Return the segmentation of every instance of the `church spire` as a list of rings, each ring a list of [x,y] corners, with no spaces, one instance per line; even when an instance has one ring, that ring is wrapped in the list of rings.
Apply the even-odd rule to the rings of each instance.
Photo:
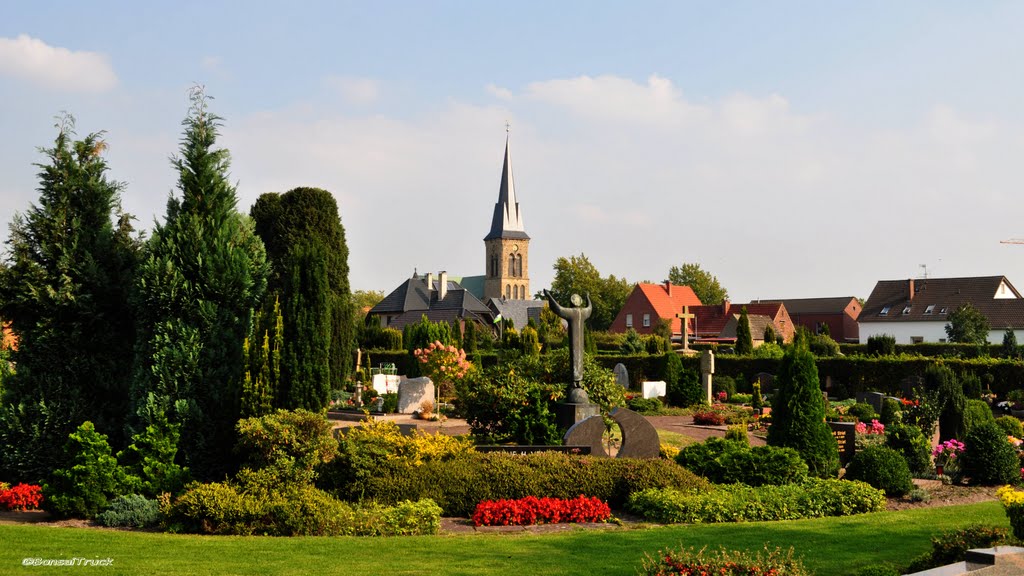
[[[514,180],[512,172],[508,132],[510,126],[506,122],[506,145],[498,199],[494,211],[490,230],[484,241],[499,238],[515,238],[528,239],[529,237],[525,232],[521,213],[515,192]]]

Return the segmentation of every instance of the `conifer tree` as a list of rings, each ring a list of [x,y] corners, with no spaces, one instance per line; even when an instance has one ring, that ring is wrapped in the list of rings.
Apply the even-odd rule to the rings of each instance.
[[[252,311],[259,305],[266,286],[267,266],[262,241],[255,235],[250,219],[236,211],[236,191],[228,179],[229,151],[215,148],[221,118],[208,112],[208,99],[201,87],[191,90],[191,108],[185,120],[179,156],[171,162],[178,172],[181,197],[169,197],[165,221],[157,226],[147,246],[133,300],[140,321],[132,395],[135,411],[135,433],[162,418],[181,427],[181,454],[196,478],[205,479],[220,477],[234,467],[235,424],[240,415],[241,384],[244,378],[243,343],[250,330]]]
[[[243,417],[262,416],[273,411],[275,396],[280,385],[281,357],[283,353],[283,321],[279,299],[275,298],[272,310],[256,312],[249,337],[244,341],[243,350],[245,370],[242,387],[241,412]]]
[[[742,307],[736,330],[737,338],[735,348],[735,352],[739,355],[750,355],[753,351],[753,344],[748,315],[746,307]]]
[[[88,419],[109,436],[115,446],[124,446],[123,425],[127,411],[128,371],[134,339],[133,315],[125,309],[138,252],[130,221],[120,208],[122,184],[107,179],[108,165],[101,155],[106,148],[102,133],[93,133],[81,140],[74,140],[74,119],[65,115],[58,125],[58,135],[52,148],[43,150],[47,161],[39,166],[39,201],[13,220],[6,266],[0,266],[0,318],[7,320],[19,340],[17,348],[9,353],[18,370],[5,379],[3,405],[0,409],[0,470],[4,480],[41,482],[59,465],[63,445],[71,432]]]
[[[783,358],[777,380],[777,390],[772,399],[772,422],[768,434],[768,445],[795,448],[808,465],[812,474],[821,477],[834,477],[838,471],[839,464],[837,443],[825,421],[825,406],[813,354],[809,350],[806,341],[801,336],[787,350]]]

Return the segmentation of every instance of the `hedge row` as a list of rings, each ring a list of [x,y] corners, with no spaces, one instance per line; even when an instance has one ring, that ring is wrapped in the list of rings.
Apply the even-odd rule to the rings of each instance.
[[[617,459],[573,456],[550,451],[525,455],[498,453],[471,453],[450,459],[425,461],[418,466],[399,459],[380,459],[360,470],[352,471],[353,461],[343,456],[328,464],[321,477],[321,484],[343,500],[372,501],[387,505],[406,499],[430,498],[440,506],[446,516],[470,516],[479,502],[487,500],[518,499],[529,496],[561,498],[573,498],[582,495],[600,498],[614,508],[621,508],[631,493],[650,488],[671,488],[702,491],[710,489],[710,483],[668,460]]]
[[[895,344],[895,354],[919,355],[929,357],[952,357],[969,358],[988,357],[1001,358],[1006,356],[1001,344],[988,344],[980,346],[975,344],[955,343],[929,343],[914,344]],[[840,352],[847,356],[856,355],[868,355],[868,349],[866,344],[840,344]]]

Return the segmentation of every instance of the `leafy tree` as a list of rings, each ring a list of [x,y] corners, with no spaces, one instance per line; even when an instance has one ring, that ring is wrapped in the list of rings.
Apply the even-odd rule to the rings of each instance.
[[[765,344],[771,344],[776,342],[777,338],[777,333],[772,323],[768,323],[765,327],[763,334],[763,339]]]
[[[944,327],[950,342],[969,343],[981,345],[986,344],[990,327],[987,318],[975,307],[969,303],[965,303],[950,313],[948,317],[949,323]]]
[[[61,464],[61,449],[71,432],[88,419],[110,434],[116,445],[122,445],[129,379],[124,366],[130,361],[134,339],[134,318],[126,306],[138,253],[137,240],[132,237],[131,217],[120,211],[121,183],[108,180],[102,132],[75,141],[73,118],[62,117],[53,147],[43,150],[47,161],[39,165],[39,201],[24,214],[16,216],[11,226],[7,262],[0,270],[0,318],[7,320],[20,343],[9,355],[18,370],[4,378],[3,406],[0,410],[0,470],[13,481],[41,482]]]
[[[749,320],[746,307],[744,306],[741,311],[740,317],[738,321],[736,332],[737,336],[735,350],[738,355],[750,355],[753,351],[753,344]]]
[[[652,329],[652,334],[665,340],[666,342],[671,343],[672,332],[671,323],[668,319],[658,317],[654,322]]]
[[[250,330],[251,313],[260,303],[265,290],[268,269],[263,244],[254,232],[251,220],[236,210],[236,192],[228,177],[229,151],[215,148],[220,119],[207,110],[208,99],[199,87],[191,91],[192,106],[185,120],[180,155],[171,162],[178,172],[181,198],[170,197],[164,224],[157,224],[146,250],[132,304],[140,320],[132,397],[137,412],[136,432],[163,418],[182,427],[181,446],[185,464],[201,479],[220,477],[233,468],[234,426],[240,415],[241,384],[244,378],[243,343]]]
[[[299,187],[282,194],[270,193],[261,195],[251,209],[257,233],[264,242],[271,267],[266,302],[272,301],[275,295],[280,295],[284,306],[286,345],[304,353],[290,356],[297,364],[286,358],[283,370],[284,385],[288,388],[308,386],[295,380],[311,374],[326,374],[329,380],[326,390],[340,388],[352,368],[356,329],[354,317],[362,317],[361,309],[355,310],[349,285],[348,250],[336,200],[330,192],[317,188]],[[328,343],[323,346],[320,322],[328,328]],[[361,301],[366,302],[376,296],[364,292]],[[318,411],[315,403],[304,407]],[[318,383],[311,386],[318,389],[325,388]],[[283,407],[300,407],[284,403]]]
[[[833,477],[837,473],[839,464],[837,443],[825,421],[825,407],[813,355],[801,337],[789,347],[783,358],[777,380],[777,390],[772,400],[772,423],[768,433],[768,444],[776,446],[787,446],[796,449],[807,463],[813,475],[821,477]]]
[[[670,268],[668,279],[672,284],[677,285],[689,286],[695,293],[703,305],[716,305],[722,303],[729,298],[728,292],[719,282],[716,276],[702,269],[698,263],[685,263],[681,266],[674,266]]]
[[[588,321],[590,329],[601,331],[609,328],[631,292],[632,284],[613,275],[602,278],[599,272],[584,254],[567,258],[559,257],[554,265],[555,274],[550,291],[557,301],[564,306],[567,305],[573,292],[582,296],[589,293],[592,303],[592,312]]]
[[[1011,328],[1007,328],[1004,334],[1002,345],[1002,350],[1004,358],[1016,358],[1020,356],[1019,346],[1018,345],[1014,330]]]

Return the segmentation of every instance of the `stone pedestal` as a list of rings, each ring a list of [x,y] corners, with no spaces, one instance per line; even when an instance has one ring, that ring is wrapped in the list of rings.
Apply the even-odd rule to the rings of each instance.
[[[557,423],[560,427],[566,429],[570,428],[576,424],[593,416],[600,414],[600,410],[598,404],[588,403],[567,403],[557,403],[556,410]]]
[[[709,404],[713,403],[712,402],[712,385],[713,375],[709,373],[705,373],[701,375],[703,393],[705,401]]]

